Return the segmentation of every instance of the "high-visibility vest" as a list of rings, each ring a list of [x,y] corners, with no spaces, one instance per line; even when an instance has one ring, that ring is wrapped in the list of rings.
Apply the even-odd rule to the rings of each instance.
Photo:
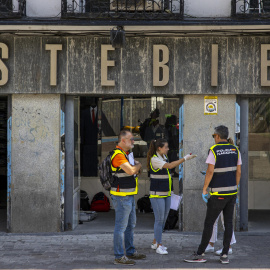
[[[136,195],[138,192],[138,178],[133,175],[130,175],[120,168],[117,168],[113,167],[112,162],[111,163],[111,169],[114,175],[115,179],[114,183],[111,186],[110,194],[112,195],[119,196]],[[112,161],[115,156],[119,154],[126,156],[127,162],[129,162],[128,158],[125,152],[120,149],[116,148],[111,158],[111,161]]]
[[[239,157],[239,151],[237,147],[233,145],[228,143],[221,142],[211,147],[209,151],[213,152],[215,159],[215,164],[214,173],[211,181],[209,185],[211,195],[220,195],[224,196],[237,194],[236,176],[237,164]]]
[[[173,183],[170,169],[162,168],[164,169],[159,169],[155,170],[152,165],[151,160],[150,161],[150,198],[164,198],[170,196],[171,196],[171,192],[173,189]],[[153,155],[153,157],[157,157],[157,155]],[[166,160],[168,163],[168,158],[166,156],[167,160]]]

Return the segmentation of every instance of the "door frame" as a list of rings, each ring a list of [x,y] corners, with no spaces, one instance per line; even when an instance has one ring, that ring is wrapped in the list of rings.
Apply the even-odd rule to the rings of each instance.
[[[65,117],[65,189],[64,224],[65,230],[74,230],[79,223],[80,205],[80,166],[78,168],[78,186],[74,188],[74,175],[75,167],[74,163],[75,153],[75,125],[74,127],[75,119],[75,108],[74,103],[77,96],[66,96],[65,107],[66,116]],[[80,144],[79,123],[78,125],[78,144]],[[76,163],[80,164],[80,159]],[[80,147],[78,147],[78,151],[80,151]],[[79,112],[79,105],[78,107],[78,114]],[[79,114],[77,118],[80,118]],[[80,158],[80,153],[78,155]]]

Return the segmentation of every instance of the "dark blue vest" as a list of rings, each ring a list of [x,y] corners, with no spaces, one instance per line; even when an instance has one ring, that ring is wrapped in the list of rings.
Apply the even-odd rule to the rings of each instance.
[[[111,184],[111,189],[110,193],[113,195],[122,196],[130,195],[134,195],[137,194],[138,187],[137,186],[137,176],[135,179],[134,175],[128,175],[125,171],[120,168],[115,168],[111,163],[111,169],[114,174],[115,179],[114,183]],[[119,154],[120,154],[124,155],[127,160],[127,162],[129,162],[128,158],[125,152],[118,148],[115,148],[117,149],[113,149],[114,153],[111,158],[111,162],[115,156]]]
[[[237,164],[239,156],[239,151],[237,147],[233,145],[223,142],[221,142],[211,147],[209,151],[212,151],[215,157],[216,164],[215,165],[214,174],[211,181],[209,185],[211,195],[232,195],[237,193],[236,180],[236,174]]]
[[[171,177],[171,170],[166,168],[154,170],[150,160],[150,195],[157,197],[163,197],[172,195],[170,194],[173,189],[173,181]],[[168,158],[166,161],[168,162]],[[156,156],[158,155],[153,155]]]

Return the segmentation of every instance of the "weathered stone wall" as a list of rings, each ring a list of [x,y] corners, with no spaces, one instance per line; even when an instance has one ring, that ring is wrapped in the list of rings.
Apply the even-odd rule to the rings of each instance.
[[[218,95],[218,115],[204,115],[204,95],[184,95],[184,154],[193,153],[199,155],[194,159],[184,163],[183,200],[183,231],[202,231],[206,212],[206,205],[201,196],[204,183],[204,177],[199,171],[207,171],[207,165],[205,162],[208,155],[208,151],[211,146],[215,144],[214,140],[212,136],[215,127],[219,125],[226,125],[229,129],[229,136],[234,139],[235,125],[235,109],[236,95]]]
[[[60,189],[60,120],[60,95],[12,95],[12,130],[11,153],[11,204],[11,232],[53,232],[60,231],[61,227],[61,211],[60,206],[61,202]]]
[[[0,42],[7,44],[9,48],[9,58],[1,60],[9,69],[9,80],[7,84],[0,87],[0,94],[15,93],[65,93],[103,95],[109,94],[124,95],[136,95],[147,94],[164,95],[187,94],[270,94],[270,87],[261,87],[261,44],[270,44],[270,37],[193,37],[187,38],[181,37],[177,38],[169,37],[158,38],[146,37],[127,37],[125,48],[108,52],[108,60],[115,60],[115,67],[108,67],[108,79],[115,80],[115,87],[101,86],[101,44],[110,44],[109,39],[91,36],[83,37],[16,37],[5,35],[0,37]],[[153,87],[153,47],[156,43],[168,46],[169,50],[169,81],[166,86],[158,87]],[[45,50],[45,44],[62,44],[62,50],[58,51],[57,86],[50,86],[50,51]],[[218,44],[219,48],[218,75],[218,87],[211,87],[211,44]]]

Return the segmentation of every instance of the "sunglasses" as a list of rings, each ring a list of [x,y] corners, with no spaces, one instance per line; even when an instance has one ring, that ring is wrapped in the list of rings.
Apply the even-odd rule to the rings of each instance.
[[[212,138],[216,138],[214,137],[218,134],[212,134]]]

